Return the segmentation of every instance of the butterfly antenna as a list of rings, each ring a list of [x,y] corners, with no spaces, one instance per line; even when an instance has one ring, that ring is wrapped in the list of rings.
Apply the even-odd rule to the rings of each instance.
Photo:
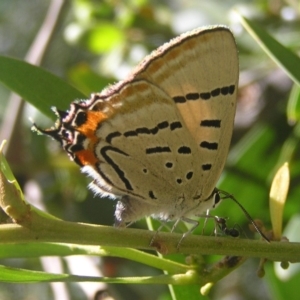
[[[266,236],[260,229],[258,226],[247,211],[246,210],[235,198],[234,196],[224,191],[218,190],[219,194],[222,194],[226,196],[221,199],[227,199],[229,198],[233,200],[240,208],[244,213],[248,219],[254,227],[256,230],[266,242],[270,243],[270,241]]]

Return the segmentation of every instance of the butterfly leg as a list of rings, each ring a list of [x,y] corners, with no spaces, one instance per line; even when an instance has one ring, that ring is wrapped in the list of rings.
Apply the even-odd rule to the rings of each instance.
[[[208,208],[206,211],[206,213],[203,217],[205,218],[202,231],[202,235],[204,235],[204,230],[208,221],[209,217],[210,217],[209,212],[210,212]],[[202,217],[201,215],[200,217]]]
[[[164,226],[165,227],[169,228],[166,224],[166,222],[161,220],[161,224],[162,223],[158,228],[152,238],[149,245],[152,246],[155,240],[158,235],[158,234],[161,230]]]
[[[176,247],[178,251],[180,246],[180,245],[184,238],[194,231],[199,225],[199,222],[193,219],[191,219],[184,217],[182,217],[176,221],[172,229],[172,232],[174,227],[174,230],[177,225],[178,225],[179,221],[182,221],[187,223],[192,224],[192,226],[188,231],[183,234]]]

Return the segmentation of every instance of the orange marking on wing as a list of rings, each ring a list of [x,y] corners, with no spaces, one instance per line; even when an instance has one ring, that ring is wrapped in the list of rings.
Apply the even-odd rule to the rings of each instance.
[[[118,97],[123,98],[121,99],[128,98],[134,96],[138,93],[143,93],[143,92],[148,90],[149,88],[148,84],[144,83],[145,82],[140,82],[140,83],[136,85],[137,84],[131,85],[127,85],[125,89],[122,90],[122,96],[118,95]]]
[[[136,86],[134,86],[134,88],[132,92],[132,93],[136,93],[134,92],[137,91],[140,93],[144,93],[142,92],[148,91],[149,87],[149,85],[147,83],[143,82],[142,83]]]
[[[91,140],[92,143],[95,143],[98,139],[95,134],[95,132],[97,129],[100,123],[101,123],[107,119],[107,115],[100,111],[87,111],[87,121],[76,129],[77,130]]]
[[[165,68],[165,64],[163,60],[159,58],[159,59],[156,60],[154,64],[153,62],[152,64],[148,66],[147,71],[147,73],[154,74],[155,74],[161,70],[163,68]]]
[[[77,152],[76,151],[76,156],[78,160],[79,160],[82,165],[94,165],[99,161],[97,157],[95,157],[94,153],[92,151],[88,150],[82,150]]]

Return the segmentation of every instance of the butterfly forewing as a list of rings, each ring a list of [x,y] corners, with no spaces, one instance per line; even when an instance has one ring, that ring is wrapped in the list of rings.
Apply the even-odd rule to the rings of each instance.
[[[231,139],[234,118],[236,107],[236,97],[239,71],[238,64],[238,56],[235,42],[231,32],[227,28],[218,26],[208,29],[198,29],[175,39],[165,46],[164,51],[158,50],[154,52],[148,62],[143,64],[136,72],[138,78],[144,78],[157,85],[167,93],[175,102],[189,131],[199,148],[198,156],[194,162],[201,164],[202,172],[198,174],[199,184],[202,188],[204,199],[210,195],[224,167]]]

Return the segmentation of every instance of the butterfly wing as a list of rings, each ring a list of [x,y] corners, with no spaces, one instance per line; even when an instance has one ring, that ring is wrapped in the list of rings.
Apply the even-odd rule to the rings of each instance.
[[[213,205],[209,199],[222,170],[226,159],[230,142],[235,111],[238,68],[237,52],[232,34],[223,26],[192,31],[177,38],[159,48],[143,61],[128,79],[113,86],[98,94],[94,94],[90,100],[79,103],[72,103],[70,113],[58,112],[60,120],[55,129],[40,131],[57,139],[73,159],[81,166],[84,171],[94,178],[92,186],[96,192],[106,196],[121,197],[116,209],[117,223],[122,224],[134,221],[146,215],[153,215],[165,220],[175,219],[202,212]]]
[[[214,27],[202,28],[194,30],[174,39],[157,50],[136,69],[135,78],[145,78],[165,91],[174,101],[189,131],[198,147],[198,156],[194,162],[201,164],[202,171],[198,175],[198,184],[203,187],[202,192],[204,198],[209,197],[219,178],[225,164],[231,139],[236,108],[237,89],[239,72],[237,48],[232,34],[227,27],[216,26]]]

